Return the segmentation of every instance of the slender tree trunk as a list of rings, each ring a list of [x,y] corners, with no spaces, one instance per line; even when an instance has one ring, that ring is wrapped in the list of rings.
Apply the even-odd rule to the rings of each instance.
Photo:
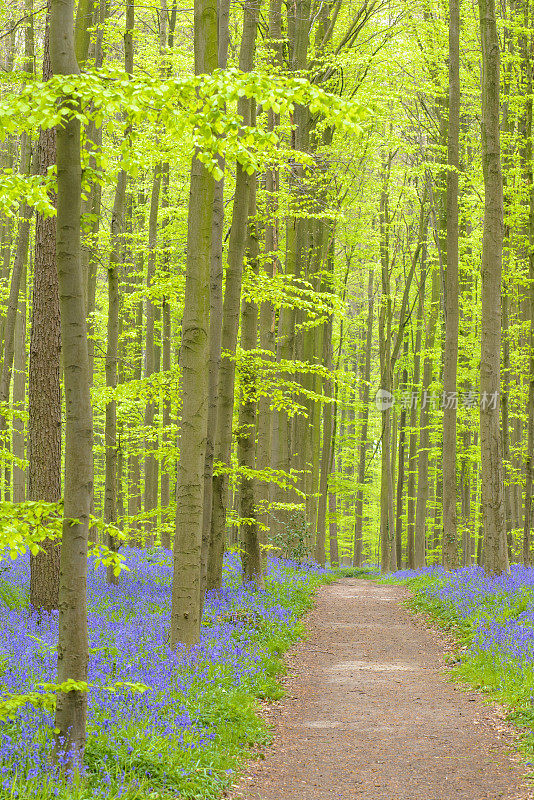
[[[139,454],[140,447],[137,439],[129,458],[129,481],[130,487],[129,491],[128,510],[129,518],[140,516],[142,508],[141,462]],[[133,379],[138,381],[142,379],[143,365],[143,302],[138,302],[135,313],[135,327]],[[144,193],[140,192],[138,196],[137,210],[134,211],[134,219],[138,232],[143,231],[145,224],[145,215],[144,211],[146,200]],[[144,264],[143,248],[141,248],[135,259],[135,284],[140,289],[143,281]],[[134,522],[130,522],[132,533],[132,545],[141,547],[143,543],[142,525],[137,518]]]
[[[162,306],[162,371],[170,377],[171,363],[171,309],[169,300],[164,298]],[[162,530],[162,546],[171,550],[171,540],[169,528],[170,520],[167,519],[170,502],[170,475],[168,469],[162,467],[161,478],[161,500],[163,529]],[[166,389],[162,405],[163,448],[168,451],[170,437],[169,430],[171,423],[171,406],[170,389]]]
[[[155,514],[158,504],[158,463],[154,452],[157,442],[154,436],[154,429],[156,406],[155,398],[151,397],[146,405],[144,422],[147,433],[145,441],[144,510],[148,516],[145,525],[145,543],[150,546],[154,544],[157,521]],[[162,171],[162,166],[159,162],[154,169],[151,196],[148,229],[148,249],[147,288],[150,293],[155,277],[158,216]],[[145,379],[150,379],[156,371],[156,349],[155,338],[156,304],[155,299],[148,295],[146,302],[146,333],[144,375]]]
[[[119,273],[124,230],[124,211],[127,177],[125,171],[121,170],[118,175],[111,224],[111,249],[108,267],[108,310],[105,370],[107,389],[111,391],[111,397],[106,404],[105,417],[105,477],[104,518],[106,523],[116,526],[118,517],[117,510],[117,460],[118,454],[117,431],[117,405],[115,395],[118,382],[119,311]],[[108,534],[107,543],[111,550],[118,550],[118,543],[114,537]],[[108,567],[107,578],[109,583],[118,583],[118,577],[114,575],[113,569]]]
[[[26,267],[22,279],[22,294],[20,298],[15,330],[14,374],[13,389],[13,409],[14,413],[12,443],[13,456],[21,461],[24,459],[25,453],[24,416],[26,393]],[[26,499],[26,471],[19,465],[15,463],[13,469],[13,501],[18,504]]]
[[[502,376],[501,423],[503,460],[505,515],[509,557],[511,556],[511,539],[513,526],[512,507],[511,464],[510,440],[509,402],[510,396],[510,308],[509,287],[503,287],[502,305],[502,335],[503,339],[502,346]]]
[[[443,379],[444,394],[443,423],[443,521],[442,562],[445,568],[454,570],[458,565],[456,474],[456,462],[457,440],[456,434],[457,412],[457,376],[459,309],[459,254],[458,174],[459,164],[460,97],[460,0],[449,0],[449,108],[448,141],[447,202],[447,256],[445,298],[445,337]]]
[[[462,566],[468,566],[471,562],[471,490],[470,481],[471,467],[469,454],[471,441],[471,431],[466,429],[462,434],[462,447],[464,455],[460,477],[461,495],[462,522],[463,526],[462,545]]]
[[[330,564],[333,568],[339,566],[339,545],[338,538],[337,515],[337,496],[334,489],[330,489],[328,494],[329,537],[329,548]],[[335,468],[335,460],[332,461],[332,473]]]
[[[119,314],[120,310],[119,287],[120,266],[124,244],[125,222],[125,208],[127,181],[127,173],[120,169],[117,179],[111,223],[110,242],[111,247],[108,266],[108,311],[105,368],[106,386],[111,393],[111,399],[106,403],[105,414],[105,477],[104,500],[104,518],[106,523],[116,526],[118,521],[117,497],[118,493],[118,477],[117,404],[115,394],[118,382],[119,334]],[[134,26],[134,7],[131,1],[126,5],[125,36],[125,71],[131,76],[133,72],[133,49],[129,46]],[[107,534],[107,546],[114,551],[118,551],[118,541],[112,535]],[[113,568],[107,567],[107,580],[111,583],[118,583],[118,577],[114,573]]]
[[[405,469],[406,427],[407,410],[404,403],[400,411],[399,425],[398,454],[397,488],[396,503],[395,538],[397,567],[402,569],[402,537],[403,501],[404,491]],[[402,376],[402,390],[406,392],[408,380],[407,362],[408,352],[408,337],[405,333],[404,340],[404,351],[403,358],[404,364]]]
[[[430,441],[430,420],[431,414],[430,403],[428,399],[430,387],[432,382],[433,363],[433,354],[436,326],[439,308],[439,271],[435,266],[432,277],[431,305],[426,333],[425,352],[419,423],[420,437],[418,456],[418,471],[417,494],[414,543],[414,569],[420,569],[426,565],[426,531],[427,509],[429,490],[429,480],[428,476]]]
[[[180,641],[189,646],[199,640],[201,617],[201,561],[205,462],[208,412],[209,299],[214,179],[194,154],[191,170],[191,182],[188,215],[188,235],[181,357],[182,414],[179,437],[179,458],[177,470],[176,521],[170,638],[171,646],[175,647]],[[215,0],[195,0],[194,8],[195,30],[195,74],[211,73],[217,66],[217,8]]]
[[[482,248],[482,316],[481,320],[480,423],[482,474],[482,499],[484,534],[484,568],[488,573],[498,574],[509,570],[507,550],[504,505],[502,459],[499,422],[501,326],[501,286],[503,231],[503,190],[500,151],[499,104],[500,96],[500,49],[496,23],[494,0],[479,0],[480,24],[482,48],[482,150],[485,196],[484,230]]]
[[[424,242],[421,257],[421,269],[417,308],[416,330],[413,357],[413,368],[412,393],[410,403],[409,467],[407,489],[407,569],[413,569],[415,562],[415,545],[416,495],[417,465],[418,461],[417,454],[418,435],[417,424],[417,399],[420,395],[420,374],[423,314],[426,289],[427,264],[426,262],[427,252],[426,243],[427,235],[426,227],[422,238]]]
[[[368,309],[365,351],[365,358],[361,389],[361,400],[359,438],[358,473],[358,480],[355,509],[354,545],[353,556],[353,567],[360,567],[362,563],[363,543],[364,497],[364,488],[366,477],[366,463],[368,432],[371,365],[373,327],[374,311],[374,269],[370,267],[368,282]]]
[[[255,467],[257,396],[257,378],[253,370],[246,369],[241,376],[241,385],[242,395],[237,436],[237,453],[239,466],[247,470],[240,476],[239,485],[240,498],[239,503],[240,517],[244,520],[241,524],[242,557],[244,582],[254,582],[258,588],[263,588],[262,563],[256,507],[256,480],[250,473]],[[258,322],[258,306],[253,302],[245,299],[242,304],[241,347],[244,353],[254,350],[257,346]],[[256,227],[256,188],[257,178],[254,174],[250,195],[247,250],[248,266],[257,276],[258,272],[258,241]],[[251,120],[255,123],[255,112]]]
[[[529,99],[526,104],[525,158],[526,178],[529,195],[529,245],[528,258],[529,280],[528,292],[530,325],[529,338],[529,378],[527,451],[525,461],[525,491],[522,554],[523,564],[528,567],[532,564],[531,547],[531,537],[533,510],[532,500],[534,479],[534,174],[532,162],[532,125],[533,113],[532,94],[533,86],[532,75],[530,34],[527,39],[526,50],[525,67],[527,74],[527,95]],[[525,16],[525,29],[528,30],[529,15],[528,11],[529,5],[527,2]]]
[[[279,226],[277,218],[279,182],[279,169],[274,166],[266,172],[265,188],[267,195],[267,217],[265,229],[265,258],[262,265],[265,276],[269,278],[274,276],[279,268],[277,254],[279,243]],[[277,462],[273,447],[273,427],[275,414],[271,406],[271,398],[262,393],[258,400],[258,420],[256,469],[263,472]],[[274,308],[271,302],[261,302],[259,316],[259,345],[264,359],[268,362],[274,361],[276,350],[275,326],[276,324]],[[281,0],[271,0],[269,8],[269,44],[273,66],[280,68],[282,64],[282,27]],[[261,526],[270,529],[271,517],[268,508],[273,485],[267,481],[257,480],[258,520]],[[271,108],[268,113],[268,128],[273,131],[280,120]],[[263,541],[266,537],[265,531],[259,530]]]
[[[87,680],[88,644],[86,598],[87,550],[89,518],[93,476],[92,457],[92,419],[84,293],[80,246],[81,188],[80,122],[74,115],[66,119],[57,130],[57,164],[58,186],[57,209],[57,267],[61,308],[61,335],[63,354],[66,409],[64,509],[59,596],[58,682]],[[72,690],[59,693],[55,718],[57,752],[65,754],[69,766],[78,769],[84,753],[87,697],[84,691]],[[69,74],[79,72],[74,50],[73,29],[74,0],[52,0],[50,23],[50,57],[54,74]]]
[[[392,304],[390,288],[389,241],[389,206],[388,183],[392,156],[383,166],[383,184],[380,202],[380,240],[381,284],[382,294],[379,320],[381,388],[383,392],[383,399],[381,407],[381,467],[380,490],[380,558],[381,572],[387,572],[390,568],[390,552],[392,548],[393,519],[391,514],[392,496],[391,453],[391,409],[393,402],[393,377],[391,373],[391,334]]]
[[[326,559],[326,515],[328,499],[328,481],[333,463],[333,402],[326,402],[323,407],[322,430],[323,434],[321,458],[317,529],[315,556],[318,563],[324,566]],[[324,364],[330,372],[333,368],[332,331],[333,325],[333,317],[330,317],[325,323],[324,352]],[[325,397],[333,399],[332,382],[329,378],[324,385]]]
[[[25,273],[29,242],[31,215],[31,207],[24,203],[20,212],[16,251],[11,274],[10,289],[4,325],[4,341],[2,367],[0,375],[0,404],[8,404],[10,399],[11,384],[15,344],[15,327],[18,314],[20,288],[23,274]],[[21,173],[27,176],[30,172],[31,148],[29,137],[24,133],[21,137]],[[9,425],[4,415],[0,413],[0,433],[5,434]]]
[[[246,241],[246,232],[252,179],[243,166],[237,164],[236,183],[226,271],[221,345],[224,356],[221,361],[219,372],[217,430],[215,449],[216,460],[223,465],[224,472],[214,476],[213,487],[210,549],[208,561],[207,588],[213,590],[221,587],[226,527],[226,515],[228,504],[228,471],[230,467],[234,400],[235,368],[234,354],[236,350],[240,310],[242,273]],[[253,70],[257,24],[259,9],[257,0],[246,0],[239,64],[242,71],[247,72]],[[251,99],[240,98],[238,112],[244,126],[251,124]]]
[[[201,579],[201,597],[204,597],[207,584],[208,562],[210,548],[213,499],[213,471],[218,412],[218,386],[221,356],[221,346],[223,315],[223,272],[224,192],[224,177],[215,183],[212,222],[210,269],[210,325],[208,390],[209,394],[208,417],[204,479],[204,504],[203,517]],[[229,42],[229,28],[230,0],[218,0],[218,67],[226,70]],[[219,156],[219,167],[224,170],[225,160]]]

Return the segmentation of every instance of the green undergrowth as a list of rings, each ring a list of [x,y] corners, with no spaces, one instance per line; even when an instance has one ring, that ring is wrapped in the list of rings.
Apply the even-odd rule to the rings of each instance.
[[[344,567],[340,567],[335,570],[336,577],[343,578],[354,578],[376,580],[379,576],[377,571],[370,568]]]

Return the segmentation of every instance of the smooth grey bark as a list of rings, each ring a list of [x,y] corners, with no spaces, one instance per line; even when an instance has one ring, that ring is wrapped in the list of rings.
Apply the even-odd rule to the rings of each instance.
[[[500,362],[501,340],[501,288],[503,233],[503,187],[501,166],[499,113],[500,107],[500,49],[496,21],[494,0],[479,0],[480,28],[482,47],[482,155],[485,192],[484,225],[481,268],[482,280],[481,354],[480,383],[481,404],[480,409],[480,431],[482,474],[482,502],[484,533],[484,568],[490,575],[509,571],[506,536],[502,458],[500,436]]]
[[[402,532],[403,510],[405,471],[406,429],[407,409],[403,403],[399,417],[398,432],[398,462],[396,496],[395,539],[397,568],[402,568]],[[406,393],[408,381],[407,359],[408,355],[408,337],[405,332],[403,351],[403,359],[404,363],[401,382],[401,390]]]
[[[224,203],[224,177],[215,183],[213,206],[211,244],[210,271],[210,323],[208,392],[209,398],[204,480],[204,508],[203,512],[201,596],[204,597],[206,589],[211,535],[211,525],[213,501],[213,471],[218,410],[218,386],[221,357],[221,348],[223,313],[223,281],[224,267],[223,263]],[[229,43],[229,30],[230,0],[218,0],[218,44],[217,51],[219,68],[226,69]],[[223,157],[219,155],[219,166],[224,172],[225,162]]]
[[[165,0],[160,1],[160,43],[161,73],[163,77],[169,77],[173,67],[166,56],[166,47],[169,53],[173,50],[177,10],[175,3],[169,17]],[[164,161],[161,166],[161,207],[164,216],[161,235],[163,248],[162,272],[168,276],[171,244],[167,231],[169,220],[168,210],[169,204],[169,161]],[[158,462],[158,469],[161,463],[160,498],[161,515],[160,540],[163,547],[171,550],[171,539],[169,514],[170,496],[170,474],[159,457]],[[169,377],[171,365],[171,307],[168,299],[164,296],[161,301],[160,317],[161,321],[161,370]],[[170,390],[164,390],[161,406],[161,445],[165,452],[169,446],[171,415],[171,405]],[[165,381],[164,386],[170,385]]]
[[[265,177],[266,205],[266,219],[264,241],[265,256],[260,267],[267,278],[274,276],[279,268],[277,253],[279,244],[279,225],[277,217],[279,184],[279,169],[274,166],[267,170]],[[271,398],[262,393],[258,400],[257,442],[256,467],[259,471],[264,471],[273,465],[276,461],[273,445],[273,426],[275,414],[271,406]],[[268,363],[274,361],[276,356],[276,317],[274,307],[270,301],[261,302],[259,314],[259,345],[262,352],[262,358]],[[269,35],[268,44],[271,62],[275,68],[280,68],[282,63],[281,52],[282,29],[281,0],[271,0],[269,7]],[[270,532],[271,517],[269,510],[270,497],[275,485],[267,481],[257,480],[258,522]],[[279,115],[269,108],[267,124],[269,130],[273,130],[279,121]],[[265,530],[259,530],[262,540],[266,539]]]
[[[171,550],[170,520],[167,515],[170,504],[170,473],[162,464],[160,492],[162,515],[161,545],[167,549]],[[161,314],[162,320],[162,370],[169,378],[171,367],[171,305],[168,297],[163,297],[162,302]],[[162,444],[165,451],[168,447],[170,442],[171,408],[170,391],[166,391],[162,401]],[[162,208],[167,214],[168,204],[169,174],[168,163],[165,163],[162,184]],[[165,248],[164,263],[164,271],[169,275],[170,242],[166,233],[168,219],[166,215],[163,227],[162,236]]]
[[[80,242],[81,188],[80,121],[72,114],[57,129],[57,269],[59,284],[66,418],[65,439],[64,512],[60,567],[58,657],[58,682],[87,680],[88,645],[86,591],[88,530],[93,477],[92,450],[92,426],[86,320]],[[65,753],[68,766],[78,770],[84,754],[87,697],[85,691],[73,690],[59,693],[55,716],[56,740],[56,754]],[[75,74],[79,72],[74,50],[73,24],[74,20],[74,0],[52,0],[50,23],[50,57],[53,74]]]
[[[221,588],[222,570],[226,530],[226,516],[228,505],[228,472],[230,465],[234,401],[235,367],[234,357],[236,350],[241,299],[242,270],[246,243],[246,235],[252,178],[239,162],[236,170],[236,184],[229,242],[223,306],[223,319],[221,341],[222,357],[219,370],[217,428],[215,444],[215,460],[222,465],[222,471],[213,477],[212,511],[210,546],[208,559],[207,588],[211,590]],[[247,0],[245,5],[239,64],[241,71],[246,72],[253,70],[259,5],[258,0]],[[251,99],[241,97],[238,103],[238,114],[244,126],[251,125]]]
[[[423,248],[426,228],[426,213],[424,203],[421,204],[417,245],[413,254],[409,271],[406,277],[399,312],[399,326],[394,340],[392,329],[392,304],[390,280],[390,256],[389,235],[390,219],[388,185],[392,154],[383,165],[384,180],[381,193],[380,206],[380,251],[382,296],[379,320],[380,339],[379,344],[380,355],[381,387],[387,393],[386,397],[393,394],[393,378],[395,367],[404,336],[404,331],[407,321],[408,304],[411,285],[416,266]],[[380,516],[381,571],[395,570],[397,566],[396,550],[394,546],[394,507],[393,476],[391,452],[392,414],[392,402],[385,402],[382,408],[382,419],[381,440],[382,446],[381,469]]]
[[[105,429],[104,433],[105,451],[104,519],[107,524],[116,526],[118,522],[118,500],[119,484],[121,473],[118,469],[117,404],[115,395],[118,383],[119,337],[119,318],[120,308],[119,287],[125,228],[125,209],[127,182],[127,173],[121,169],[118,173],[111,221],[110,240],[110,250],[107,274],[108,284],[108,307],[105,370],[106,386],[112,396],[106,404],[105,413]],[[132,2],[128,2],[126,9],[124,44],[125,44],[125,70],[129,75],[133,75],[133,50],[130,46],[134,24],[134,7]],[[119,546],[117,539],[109,533],[106,536],[108,548],[116,552]],[[119,578],[115,575],[112,567],[107,568],[107,579],[109,583],[118,584]],[[84,0],[85,4],[92,0]]]
[[[130,518],[136,518],[131,524],[131,538],[132,546],[143,546],[142,524],[138,518],[141,513],[142,506],[141,485],[141,462],[138,446],[129,453],[128,471],[129,475],[128,512]],[[143,303],[139,302],[136,307],[134,320],[135,330],[133,365],[133,379],[138,381],[142,379],[143,361]],[[146,198],[144,192],[139,192],[136,206],[132,210],[132,214],[138,233],[142,232],[145,226],[145,212]],[[134,270],[131,285],[139,289],[143,283],[144,263],[144,251],[142,246],[134,260]]]
[[[318,510],[315,555],[317,562],[324,566],[326,561],[326,522],[328,498],[328,480],[333,464],[334,455],[333,450],[333,388],[331,379],[327,379],[324,384],[324,394],[327,399],[323,406],[322,425],[322,440]],[[330,372],[333,368],[333,354],[332,339],[333,315],[324,323],[325,329],[323,357],[325,366]]]
[[[384,391],[386,400],[381,410],[381,467],[380,490],[380,564],[381,572],[388,572],[392,566],[392,558],[396,552],[393,546],[394,519],[393,508],[393,480],[391,468],[391,405],[387,397],[393,393],[393,374],[391,352],[392,328],[392,302],[390,280],[390,254],[389,249],[390,237],[389,178],[391,169],[392,153],[383,161],[379,216],[380,234],[381,298],[379,324],[380,388]]]
[[[339,565],[339,547],[337,521],[337,496],[335,490],[330,490],[328,494],[329,518],[329,548],[330,564],[334,567]],[[335,468],[335,457],[332,463],[332,473]]]
[[[460,0],[449,0],[449,105],[448,138],[447,203],[447,258],[445,284],[445,333],[443,375],[443,386],[445,399],[443,411],[443,448],[442,453],[443,475],[443,514],[442,559],[443,567],[454,570],[458,565],[457,501],[457,472],[456,468],[457,442],[456,430],[457,422],[457,401],[449,402],[447,398],[455,398],[457,390],[458,338],[459,322],[459,226],[458,191],[460,112]]]
[[[531,545],[531,535],[533,511],[532,499],[534,480],[534,189],[533,185],[534,173],[532,162],[532,137],[533,113],[532,92],[533,88],[531,54],[526,44],[526,56],[523,60],[526,73],[526,86],[528,97],[525,112],[525,129],[524,166],[529,193],[528,256],[529,281],[528,290],[528,306],[530,327],[529,334],[529,384],[527,417],[528,421],[527,444],[527,451],[525,461],[525,492],[523,526],[522,557],[523,564],[528,567],[532,564]],[[525,30],[528,30],[529,12],[529,4],[525,3]]]
[[[264,588],[260,542],[256,505],[256,480],[252,473],[255,468],[256,456],[257,376],[254,370],[246,369],[240,376],[242,394],[239,415],[238,429],[236,433],[238,465],[243,471],[239,478],[239,511],[241,519],[241,535],[243,578],[244,582],[254,582],[258,589]],[[247,298],[242,301],[241,326],[241,348],[244,353],[252,351],[257,347],[258,327],[258,306]],[[257,274],[259,249],[256,217],[256,194],[257,176],[254,174],[250,194],[247,251],[248,268]],[[255,121],[255,112],[251,117]]]
[[[440,289],[439,268],[435,266],[432,273],[431,302],[425,338],[425,351],[419,420],[419,435],[417,489],[417,496],[414,537],[414,569],[420,569],[426,565],[426,527],[427,507],[429,495],[429,462],[431,413],[430,404],[427,399],[432,381],[433,369],[433,353],[435,341],[436,327],[439,310]]]
[[[201,562],[205,459],[209,400],[208,392],[209,340],[209,296],[214,180],[195,154],[192,160],[190,194],[188,214],[188,234],[181,356],[182,413],[179,436],[179,458],[177,470],[176,509],[176,528],[174,546],[174,566],[170,636],[171,646],[175,647],[179,642],[189,645],[196,643],[200,635],[201,613]],[[215,0],[195,0],[194,30],[195,74],[212,72],[217,66],[217,9]]]
[[[118,521],[117,500],[118,481],[117,464],[118,453],[117,440],[117,404],[115,394],[118,383],[119,311],[119,276],[124,230],[124,212],[127,178],[125,171],[121,170],[118,175],[112,214],[110,243],[111,247],[107,272],[108,282],[108,310],[105,367],[106,387],[112,394],[105,407],[105,476],[104,499],[104,519],[107,524],[116,526]],[[112,551],[118,550],[118,541],[108,533],[107,544]],[[107,580],[111,583],[119,583],[111,567],[107,571]]]
[[[144,375],[145,379],[149,379],[156,371],[156,344],[155,340],[156,302],[150,295],[155,277],[157,236],[158,230],[158,214],[161,188],[162,164],[159,163],[154,167],[148,224],[148,248],[147,285],[148,295],[145,302],[146,324]],[[154,543],[157,526],[157,518],[155,513],[158,506],[158,464],[154,451],[157,444],[153,433],[156,410],[156,401],[152,398],[146,403],[144,422],[147,433],[145,441],[144,500],[144,513],[148,515],[144,525],[146,544],[150,546]]]
[[[413,570],[414,566],[415,527],[416,509],[417,455],[418,432],[417,425],[417,404],[412,398],[420,396],[420,378],[423,314],[426,291],[427,259],[427,247],[426,243],[427,233],[425,228],[423,236],[423,246],[421,255],[420,278],[417,307],[416,329],[413,358],[412,395],[409,424],[410,430],[409,442],[407,496],[407,546],[406,559],[408,568]]]
[[[371,363],[374,314],[374,269],[370,267],[369,272],[367,293],[368,301],[368,309],[365,342],[365,353],[363,371],[361,378],[360,397],[361,403],[359,417],[359,436],[357,486],[355,510],[353,558],[353,567],[360,567],[362,563],[363,545],[364,489],[366,474],[366,460],[368,435]]]

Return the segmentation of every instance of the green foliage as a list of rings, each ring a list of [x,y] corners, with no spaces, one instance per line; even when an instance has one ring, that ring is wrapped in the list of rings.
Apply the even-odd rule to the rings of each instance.
[[[87,692],[92,685],[84,681],[76,681],[72,678],[60,683],[53,683],[49,682],[36,684],[45,692],[30,692],[23,694],[15,694],[7,693],[0,697],[0,722],[15,719],[20,710],[28,705],[51,712],[55,710],[58,693],[67,693],[72,691]],[[143,693],[150,688],[143,683],[124,681],[117,681],[112,684],[104,686],[104,689],[112,693],[126,689],[132,692]]]
[[[0,559],[7,553],[14,560],[28,551],[34,556],[44,549],[40,546],[45,540],[60,541],[64,522],[62,503],[47,503],[39,501],[27,501],[23,503],[14,503],[3,500],[0,504]],[[119,575],[121,571],[129,569],[120,553],[115,552],[103,543],[95,542],[89,544],[88,553],[92,555],[97,565],[112,567],[115,575]],[[128,539],[117,527],[104,523],[100,518],[91,517],[91,523],[102,535],[110,533],[118,542]],[[18,602],[10,591],[0,586],[0,596],[7,605]]]
[[[312,550],[313,546],[309,523],[307,522],[304,508],[289,504],[271,504],[271,513],[275,518],[278,513],[281,522],[277,527],[277,533],[270,537],[271,546],[275,553],[302,563],[312,559]]]
[[[0,602],[10,610],[21,610],[27,608],[29,604],[29,600],[27,595],[20,588],[13,585],[3,579],[0,579]]]
[[[349,577],[352,578],[375,580],[379,577],[379,573],[375,570],[367,568],[346,567],[336,568],[335,573],[336,577],[345,578]]]
[[[296,104],[308,104],[331,125],[359,134],[361,121],[372,112],[354,99],[345,100],[314,85],[306,77],[288,77],[256,72],[241,72],[233,68],[208,75],[191,75],[183,78],[140,75],[134,77],[114,68],[108,67],[98,71],[89,70],[81,75],[55,76],[47,82],[29,80],[6,100],[0,100],[0,125],[5,135],[26,132],[34,135],[41,128],[48,129],[61,124],[62,119],[74,114],[85,126],[91,121],[116,133],[122,123],[117,169],[123,169],[134,178],[138,177],[141,163],[135,148],[136,132],[150,125],[156,130],[164,132],[166,141],[176,141],[186,132],[191,136],[190,143],[197,151],[197,156],[212,172],[217,180],[223,177],[217,156],[222,153],[230,161],[241,163],[249,174],[260,171],[269,160],[282,161],[289,154],[277,133],[257,127],[244,127],[234,109],[239,97],[254,97],[263,108],[284,115],[292,113]],[[47,197],[51,176],[26,178],[5,174],[1,187],[6,209],[12,208],[19,198],[25,198],[43,213],[52,214],[54,209]],[[108,166],[94,150],[91,155],[97,166],[85,165],[84,176],[88,186],[90,181],[103,181]],[[129,136],[124,135],[127,128],[133,131]],[[121,112],[128,108],[126,118]]]

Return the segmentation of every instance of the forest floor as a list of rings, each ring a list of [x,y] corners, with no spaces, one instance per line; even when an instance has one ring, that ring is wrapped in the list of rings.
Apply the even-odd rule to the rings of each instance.
[[[443,634],[431,629],[401,605],[408,591],[400,586],[384,585],[360,579],[345,579],[319,589],[316,606],[306,619],[309,636],[291,651],[288,658],[287,696],[281,703],[265,707],[265,715],[274,728],[274,744],[262,753],[262,759],[249,765],[248,772],[231,796],[235,800],[442,800],[528,800],[534,796],[525,779],[525,764],[514,750],[514,735],[498,706],[485,704],[479,694],[449,680],[443,656],[448,644]]]

